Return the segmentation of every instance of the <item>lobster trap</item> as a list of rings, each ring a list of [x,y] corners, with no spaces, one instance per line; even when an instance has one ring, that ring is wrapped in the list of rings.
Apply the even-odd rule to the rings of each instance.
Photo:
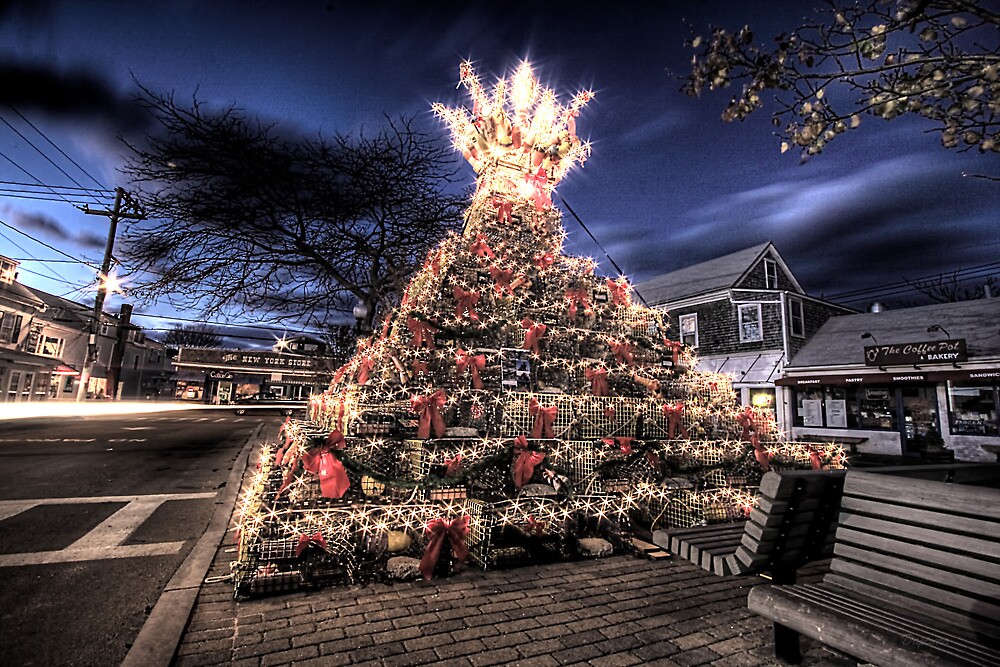
[[[464,506],[470,517],[470,531],[467,542],[473,562],[484,569],[495,569],[553,560],[568,557],[571,513],[556,500],[544,497],[522,497],[515,500],[506,500],[494,503],[471,498],[464,500]]]

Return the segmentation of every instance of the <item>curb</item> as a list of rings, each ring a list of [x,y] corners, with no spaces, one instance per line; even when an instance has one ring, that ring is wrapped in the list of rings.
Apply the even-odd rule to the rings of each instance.
[[[120,667],[153,667],[170,665],[183,634],[202,583],[228,530],[230,520],[236,504],[248,466],[251,451],[259,442],[264,425],[259,424],[240,452],[227,479],[225,492],[216,501],[215,508],[206,530],[165,587]]]

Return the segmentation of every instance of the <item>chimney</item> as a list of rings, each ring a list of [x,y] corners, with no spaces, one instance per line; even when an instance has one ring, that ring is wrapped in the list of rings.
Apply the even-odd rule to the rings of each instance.
[[[868,308],[868,312],[873,313],[878,313],[882,312],[887,309],[884,304],[876,301],[870,304]]]

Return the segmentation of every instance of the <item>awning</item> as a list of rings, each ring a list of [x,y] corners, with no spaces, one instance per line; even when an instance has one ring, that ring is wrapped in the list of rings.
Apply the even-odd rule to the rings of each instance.
[[[58,364],[50,373],[54,375],[69,376],[77,376],[81,373],[73,367],[66,364]]]
[[[950,381],[961,382],[974,382],[979,381],[990,383],[1000,380],[1000,368],[994,369],[956,369],[944,371],[914,371],[842,374],[819,374],[784,377],[775,381],[775,385],[797,387],[823,385],[845,386],[862,384],[869,385],[877,384],[881,385],[902,383],[907,384]]]

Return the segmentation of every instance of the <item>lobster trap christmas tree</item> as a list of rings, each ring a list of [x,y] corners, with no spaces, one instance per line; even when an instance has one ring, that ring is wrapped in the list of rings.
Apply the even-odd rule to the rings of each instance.
[[[739,407],[729,376],[695,371],[692,352],[671,338],[666,313],[635,304],[626,278],[597,277],[594,260],[564,254],[565,229],[551,199],[554,186],[591,151],[577,136],[576,119],[593,94],[581,91],[565,105],[537,81],[526,62],[487,92],[469,63],[461,64],[460,79],[472,99],[472,109],[434,106],[477,175],[477,189],[465,216],[464,229],[433,247],[396,307],[337,374],[327,392],[311,398],[308,421],[286,421],[281,441],[262,450],[259,470],[240,511],[238,560],[233,564],[238,595],[387,577],[442,576],[466,560],[484,568],[627,551],[631,526],[678,527],[742,519],[751,508],[757,483],[768,468],[840,466],[838,446],[782,443],[769,412]]]

